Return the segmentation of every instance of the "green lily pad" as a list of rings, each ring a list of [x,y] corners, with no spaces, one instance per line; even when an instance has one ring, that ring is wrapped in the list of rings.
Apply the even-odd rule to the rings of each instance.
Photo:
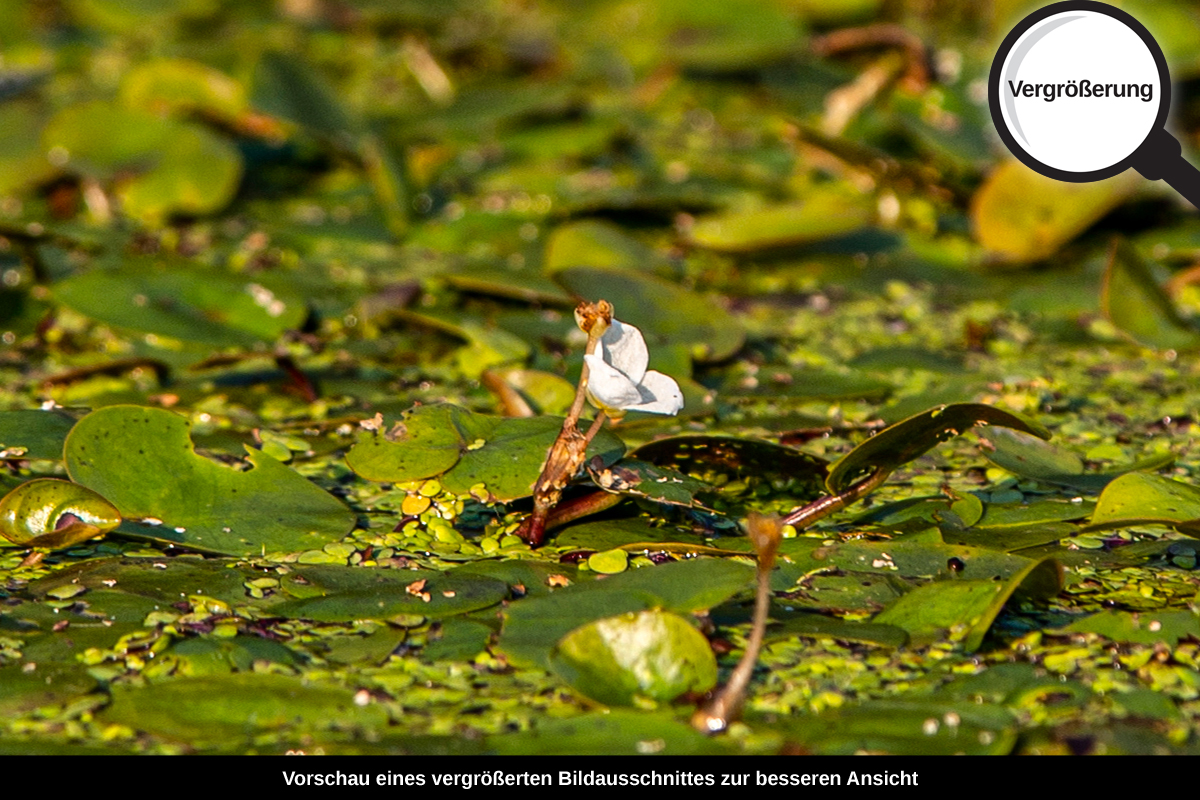
[[[873,623],[893,625],[906,630],[914,643],[933,642],[949,631],[953,637],[962,637],[963,647],[968,653],[977,650],[1002,607],[1020,587],[1024,592],[1044,599],[1056,595],[1061,589],[1061,566],[1051,558],[1038,561],[1028,560],[1026,567],[1003,581],[960,579],[942,580],[919,587],[900,597],[872,619]]]
[[[704,693],[715,685],[717,676],[716,659],[705,637],[690,623],[677,615],[656,609],[598,620],[576,629],[564,637],[550,655],[552,670],[578,691],[593,700],[608,705],[631,705],[642,699],[666,703],[686,692]]]
[[[988,460],[1000,467],[1021,476],[1086,492],[1097,493],[1119,476],[1128,472],[1157,470],[1171,465],[1175,460],[1174,453],[1162,453],[1118,468],[1097,472],[1086,471],[1082,459],[1074,452],[1055,446],[1019,432],[998,428],[988,434],[987,441],[993,446],[989,453],[985,450]]]
[[[0,536],[22,546],[50,549],[65,548],[111,531],[121,523],[121,516],[116,507],[101,495],[83,486],[63,480],[46,478],[33,480],[22,484],[0,499]]]
[[[422,657],[428,660],[465,660],[473,658],[485,650],[494,632],[492,628],[485,624],[474,620],[456,618],[443,621],[438,637],[423,648]]]
[[[457,407],[436,405],[419,407],[407,414],[395,432],[363,432],[346,457],[348,466],[361,476],[374,481],[402,482],[440,476],[443,486],[456,493],[467,494],[481,482],[494,499],[505,502],[530,495],[550,449],[561,430],[562,419],[555,417],[506,418],[483,416]],[[588,458],[599,457],[604,464],[614,463],[624,453],[624,444],[607,429],[602,429],[589,446]]]
[[[53,286],[56,299],[82,314],[123,329],[158,335],[187,342],[225,347],[248,347],[260,342],[273,342],[286,330],[299,328],[308,314],[307,305],[302,297],[286,287],[208,269],[200,269],[179,260],[156,260],[130,261],[117,270],[96,270],[74,276]]]
[[[1144,525],[1160,525],[1173,528],[1186,535],[1200,538],[1200,489],[1168,478],[1142,473],[1128,473],[1111,482],[1101,494],[1087,530],[1097,530]]]
[[[643,272],[610,268],[573,267],[558,272],[554,278],[579,297],[591,300],[605,299],[612,303],[617,318],[642,330],[650,351],[650,366],[655,368],[654,349],[674,345],[687,346],[694,357],[706,361],[718,361],[730,357],[742,347],[745,335],[740,323],[719,305],[698,294]]]
[[[564,719],[543,719],[532,729],[518,733],[492,736],[487,739],[488,750],[499,754],[524,755],[640,755],[650,753],[677,755],[697,755],[729,752],[725,745],[698,732],[669,713],[626,710],[617,708],[602,714],[593,713]]]
[[[848,234],[871,224],[874,218],[873,202],[868,194],[854,195],[842,188],[827,190],[812,190],[802,202],[763,208],[750,211],[725,213],[698,219],[690,232],[691,240],[699,246],[721,252],[740,253],[801,245]]]
[[[235,121],[249,109],[245,88],[231,77],[207,65],[186,59],[159,59],[139,64],[126,74],[121,84],[120,99],[125,106],[157,113],[166,111],[179,116],[198,113],[231,122]]]
[[[162,520],[158,536],[182,545],[220,553],[251,555],[267,550],[287,552],[318,548],[345,535],[355,524],[355,516],[341,502],[278,461],[256,450],[249,450],[248,459],[253,468],[242,473],[196,454],[190,436],[190,424],[185,418],[166,410],[134,406],[109,406],[83,417],[68,436],[64,452],[67,469],[73,480],[109,498],[125,517]]]
[[[1079,633],[1095,633],[1117,642],[1129,642],[1152,645],[1162,641],[1173,648],[1181,640],[1190,637],[1200,640],[1200,616],[1189,610],[1166,610],[1137,613],[1112,610],[1104,610],[1075,621],[1061,629],[1062,632]]]
[[[256,663],[276,665],[287,667],[298,664],[301,660],[296,653],[280,643],[258,637],[238,636],[232,638],[198,637],[181,640],[172,646],[164,657],[177,661],[172,674],[182,677],[198,677],[251,671]]]
[[[0,450],[10,451],[11,457],[30,459],[61,460],[64,440],[76,421],[74,417],[57,410],[35,410],[0,411]],[[17,450],[23,450],[19,455]]]
[[[270,607],[272,613],[283,616],[327,622],[350,621],[361,619],[385,619],[403,614],[418,615],[434,619],[458,615],[497,604],[508,595],[508,587],[503,581],[476,575],[427,571],[407,571],[369,575],[371,571],[357,570],[369,574],[362,577],[375,579],[369,588],[340,589],[327,594],[291,601]]]
[[[560,639],[571,631],[599,619],[653,609],[687,612],[710,608],[748,587],[755,571],[750,565],[719,559],[696,559],[649,568],[630,570],[598,580],[581,581],[542,597],[528,598],[511,604],[506,611],[506,620],[498,646],[514,662],[535,664],[549,668],[551,651]]]
[[[999,258],[1016,263],[1028,263],[1049,257],[1130,196],[1143,181],[1137,174],[1129,171],[1103,181],[1091,183],[1068,183],[1041,176],[1014,158],[1006,161],[994,170],[977,192],[972,202],[972,218],[979,242]]]
[[[570,267],[592,267],[602,269],[615,268],[629,270],[656,272],[667,266],[667,260],[656,251],[613,224],[597,220],[582,220],[557,226],[547,239],[543,268],[549,275]]]
[[[1114,247],[1105,273],[1101,296],[1101,308],[1106,317],[1123,333],[1140,344],[1160,350],[1185,350],[1200,347],[1200,331],[1183,319],[1171,300],[1154,278],[1148,266],[1131,243],[1121,239]]]
[[[243,171],[241,155],[232,144],[204,127],[98,101],[64,108],[45,127],[42,143],[48,152],[68,154],[67,167],[104,178],[131,167],[141,167],[144,172],[120,184],[117,191],[126,214],[157,223],[174,214],[201,215],[218,211],[229,203],[237,189]],[[93,135],[102,129],[107,135]]]
[[[153,691],[113,686],[111,703],[100,716],[106,723],[125,725],[143,733],[196,745],[200,743],[245,745],[258,735],[275,732],[300,734],[334,730],[381,731],[387,724],[387,712],[378,704],[358,705],[355,701],[355,690],[336,687],[323,687],[304,680],[280,675],[237,673],[171,680],[156,684]]]
[[[890,426],[856,447],[832,466],[825,484],[831,493],[840,493],[879,468],[890,471],[915,459],[942,442],[980,424],[1009,427],[1044,438],[1049,438],[1049,432],[1042,426],[996,407],[973,403],[964,403],[938,406]]]
[[[754,386],[749,387],[740,381],[733,381],[722,389],[722,396],[739,397],[784,397],[802,400],[838,400],[864,398],[881,399],[891,393],[894,387],[889,383],[871,376],[849,370],[833,370],[804,369],[787,371],[781,370],[764,371],[756,377]]]
[[[828,639],[875,645],[890,648],[903,647],[908,641],[908,633],[903,629],[893,625],[849,621],[814,613],[797,613],[778,619],[778,615],[772,612],[773,621],[767,629],[764,642],[788,640],[798,636],[807,638]]]
[[[788,736],[808,751],[826,755],[848,755],[861,752],[883,753],[897,755],[946,755],[962,753],[972,755],[996,755],[1009,753],[1017,742],[1016,719],[1009,710],[1001,706],[940,702],[933,700],[874,700],[859,706],[848,706],[817,715],[793,715],[786,725]]]

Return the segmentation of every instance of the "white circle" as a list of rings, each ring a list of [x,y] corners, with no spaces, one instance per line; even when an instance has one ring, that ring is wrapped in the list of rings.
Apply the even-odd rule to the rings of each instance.
[[[999,85],[1001,114],[1009,132],[1029,156],[1051,168],[1074,173],[1086,173],[1109,168],[1128,158],[1145,140],[1156,124],[1161,100],[1160,74],[1154,56],[1140,36],[1124,23],[1103,13],[1081,10],[1060,12],[1036,23],[1013,43],[1002,65]]]

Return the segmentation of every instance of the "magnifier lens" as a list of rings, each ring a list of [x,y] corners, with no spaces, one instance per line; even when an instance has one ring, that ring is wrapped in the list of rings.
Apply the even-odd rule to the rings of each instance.
[[[1026,155],[1050,169],[1082,176],[1110,169],[1130,158],[1159,123],[1163,100],[1169,96],[1154,53],[1133,28],[1107,14],[1084,10],[1065,10],[1037,21],[1013,42],[1000,68],[998,89],[1002,122],[1014,144],[1025,151]]]

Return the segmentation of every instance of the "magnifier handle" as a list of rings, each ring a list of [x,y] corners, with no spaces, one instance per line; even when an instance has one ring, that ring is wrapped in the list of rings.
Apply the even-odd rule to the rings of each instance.
[[[1200,170],[1183,158],[1181,145],[1177,139],[1163,129],[1155,129],[1134,155],[1133,166],[1148,180],[1164,180],[1197,208],[1200,208]]]

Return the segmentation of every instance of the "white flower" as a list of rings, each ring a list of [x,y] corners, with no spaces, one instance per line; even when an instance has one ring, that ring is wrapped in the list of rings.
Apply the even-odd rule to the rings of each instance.
[[[671,415],[677,414],[683,406],[683,396],[675,380],[659,372],[647,370],[649,359],[647,346],[639,329],[614,319],[599,341],[602,355],[590,354],[584,357],[589,370],[588,397],[593,404],[617,419],[629,410]]]

